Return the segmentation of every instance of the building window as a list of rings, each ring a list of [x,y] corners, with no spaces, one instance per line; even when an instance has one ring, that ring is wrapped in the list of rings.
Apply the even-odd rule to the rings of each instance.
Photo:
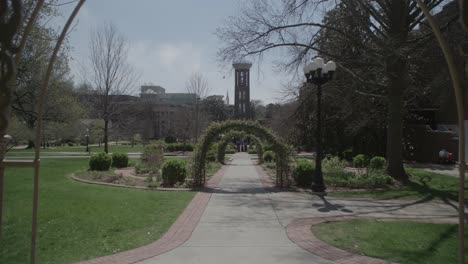
[[[245,74],[244,72],[240,72],[240,86],[245,86]]]

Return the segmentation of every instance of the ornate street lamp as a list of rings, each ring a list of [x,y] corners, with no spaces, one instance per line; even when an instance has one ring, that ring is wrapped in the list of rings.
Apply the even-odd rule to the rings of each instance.
[[[316,162],[315,175],[312,186],[312,190],[317,193],[324,193],[326,189],[323,178],[321,163],[322,163],[322,146],[321,123],[321,86],[332,79],[333,75],[336,70],[336,62],[330,61],[325,64],[322,58],[318,57],[310,63],[303,67],[304,73],[306,77],[307,83],[315,84],[317,88],[317,96],[316,117],[317,121],[316,136]]]

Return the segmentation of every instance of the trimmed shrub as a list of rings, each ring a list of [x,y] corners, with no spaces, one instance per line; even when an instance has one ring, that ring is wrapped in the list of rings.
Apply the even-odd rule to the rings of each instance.
[[[297,185],[301,187],[308,187],[311,185],[315,171],[315,167],[314,167],[313,163],[305,159],[299,159],[297,163],[297,165],[294,169],[293,173],[293,177],[296,182]]]
[[[232,148],[227,148],[225,152],[225,154],[235,154],[236,152],[236,150]]]
[[[380,156],[376,156],[371,159],[369,165],[370,169],[377,170],[383,170],[385,168],[386,160],[385,158]]]
[[[187,175],[187,171],[186,167],[187,165],[186,161],[185,161],[181,159],[172,159],[164,162],[162,166],[162,174],[163,186],[170,187],[174,186],[177,183],[184,183],[185,179]]]
[[[342,173],[347,165],[347,162],[343,160],[342,161],[339,157],[333,156],[334,157],[327,158],[322,161],[322,167],[324,172],[334,175]]]
[[[110,155],[105,153],[106,152],[102,152],[100,153],[96,153],[92,155],[89,162],[90,170],[97,171],[108,171],[111,165],[111,159]]]
[[[163,143],[159,141],[146,146],[145,147],[142,154],[141,159],[145,168],[146,168],[153,174],[157,177],[158,177],[160,172],[159,171],[164,160],[164,143]]]
[[[269,150],[270,151],[265,151],[263,155],[263,157],[264,161],[268,163],[273,162],[275,158],[275,154],[274,152]]]
[[[167,152],[182,151],[193,151],[194,148],[192,144],[188,143],[170,143],[169,145],[168,143],[165,149]]]
[[[127,154],[125,153],[113,153],[112,156],[112,166],[118,168],[124,168],[128,167],[128,165],[129,159]]]
[[[364,168],[368,167],[369,163],[369,159],[366,155],[362,154],[357,154],[353,159],[353,166],[357,168]]]

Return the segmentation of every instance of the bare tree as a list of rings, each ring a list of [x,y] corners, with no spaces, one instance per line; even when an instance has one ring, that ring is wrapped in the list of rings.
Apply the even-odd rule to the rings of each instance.
[[[416,49],[425,43],[433,34],[413,34],[424,19],[424,15],[414,2],[407,0],[392,1],[350,0],[335,1],[331,0],[291,0],[277,1],[256,0],[246,2],[239,16],[230,18],[227,23],[216,32],[218,36],[225,44],[218,52],[221,62],[230,62],[247,58],[261,61],[266,53],[274,49],[284,49],[279,64],[286,70],[294,72],[309,59],[318,54],[337,61],[341,71],[349,73],[367,87],[377,87],[380,92],[379,96],[385,97],[388,106],[387,119],[387,171],[394,178],[404,181],[408,179],[403,166],[403,134],[404,94],[409,85],[410,70],[408,61]],[[383,78],[366,78],[352,68],[345,67],[340,60],[343,54],[330,52],[319,45],[326,40],[327,32],[332,32],[341,38],[339,43],[346,43],[348,50],[359,52],[355,66],[379,69]],[[337,8],[343,9],[342,16],[332,19],[323,19],[328,10]],[[429,10],[433,10],[448,0],[425,0]],[[338,27],[343,21],[353,26],[354,30],[344,31],[342,27]]]
[[[205,98],[209,94],[210,90],[207,79],[199,72],[193,72],[189,78],[186,83],[186,89],[188,93],[191,93],[196,95],[194,103],[194,126],[194,136],[195,140],[198,140],[201,128],[201,122],[202,118],[200,106],[200,100]]]
[[[118,112],[119,97],[130,94],[134,85],[138,81],[138,76],[131,65],[127,61],[128,49],[128,42],[126,38],[119,33],[114,25],[108,24],[93,32],[90,41],[90,51],[89,60],[90,64],[89,71],[86,76],[95,89],[95,96],[89,97],[96,100],[96,106],[99,111],[100,116],[104,121],[104,150],[108,154],[109,123]]]

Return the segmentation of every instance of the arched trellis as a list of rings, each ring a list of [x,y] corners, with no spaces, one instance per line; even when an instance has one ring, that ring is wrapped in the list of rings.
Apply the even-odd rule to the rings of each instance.
[[[261,164],[263,163],[263,146],[261,140],[257,137],[253,135],[249,134],[246,133],[246,132],[234,130],[229,132],[222,137],[218,144],[217,155],[217,160],[222,163],[224,163],[225,157],[226,148],[228,144],[232,138],[248,138],[256,147],[258,158],[258,163]]]
[[[271,144],[273,151],[277,154],[275,155],[276,169],[276,185],[279,187],[283,187],[287,186],[290,172],[290,148],[281,141],[273,132],[259,124],[259,122],[236,120],[227,121],[210,125],[201,138],[194,151],[192,169],[191,175],[194,187],[202,187],[205,181],[206,156],[211,144],[217,140],[221,134],[225,134],[230,131],[240,131],[255,136],[260,139]]]

